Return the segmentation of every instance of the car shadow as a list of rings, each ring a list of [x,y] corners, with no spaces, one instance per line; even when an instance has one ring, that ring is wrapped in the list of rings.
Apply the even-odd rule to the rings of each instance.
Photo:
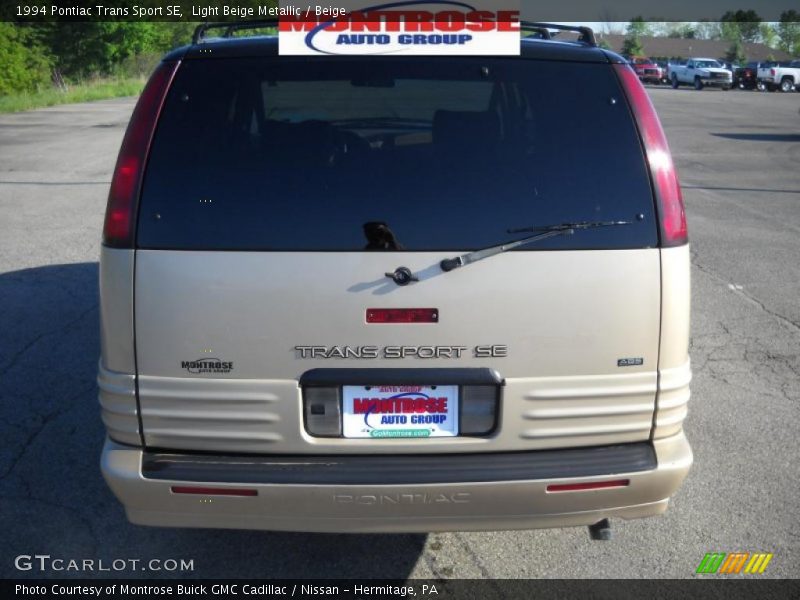
[[[711,135],[727,139],[743,141],[779,142],[800,142],[800,134],[793,134],[789,133],[783,134],[753,133],[751,134],[743,133],[711,133]]]
[[[344,535],[197,529],[161,529],[130,525],[122,508],[107,487],[99,472],[99,456],[105,434],[97,405],[96,368],[100,351],[97,295],[98,263],[51,265],[0,274],[0,432],[4,441],[0,453],[0,521],[4,542],[0,565],[2,578],[82,577],[295,578],[407,578],[424,552],[427,536],[423,534],[371,535]],[[16,556],[44,554],[70,561],[94,560],[90,570],[38,570],[38,562],[30,571],[15,568]],[[151,559],[191,561],[192,569],[145,571]],[[106,569],[114,563],[125,568],[101,571],[100,559]]]

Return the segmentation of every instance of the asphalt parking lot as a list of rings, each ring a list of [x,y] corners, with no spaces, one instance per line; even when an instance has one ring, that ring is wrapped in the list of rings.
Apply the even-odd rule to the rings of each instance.
[[[264,577],[456,577],[460,578],[575,577],[691,577],[705,552],[758,551],[775,553],[765,576],[797,577],[800,560],[800,440],[796,432],[800,415],[800,94],[654,88],[649,91],[664,123],[684,187],[693,257],[693,396],[686,428],[695,453],[695,466],[665,516],[655,519],[614,523],[615,537],[611,542],[591,542],[585,529],[416,535],[322,535],[229,531],[152,529],[130,525],[99,474],[98,459],[103,438],[94,382],[98,355],[97,274],[98,245],[110,174],[134,100],[126,99],[52,108],[0,117],[0,429],[4,441],[0,450],[0,577],[77,576],[81,573],[16,571],[13,558],[22,554],[44,554],[67,559],[192,559],[195,570],[183,573],[123,571],[117,576]]]

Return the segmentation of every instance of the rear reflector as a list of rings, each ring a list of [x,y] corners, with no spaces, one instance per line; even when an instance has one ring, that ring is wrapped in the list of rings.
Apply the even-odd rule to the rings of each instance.
[[[650,98],[635,72],[627,65],[617,63],[614,67],[625,91],[642,139],[650,170],[659,212],[661,231],[661,246],[678,246],[688,242],[687,228],[682,193],[665,135]]]
[[[150,145],[158,118],[168,89],[179,63],[175,62],[162,62],[152,74],[137,103],[124,137],[112,179],[107,206],[103,235],[103,243],[108,246],[120,248],[132,248],[133,244],[138,197]]]
[[[439,309],[431,308],[383,309],[375,308],[369,308],[366,312],[366,323],[438,323]]]
[[[560,484],[548,485],[546,489],[547,492],[558,492],[581,491],[613,488],[626,487],[630,484],[630,479],[624,479],[622,480],[603,481],[571,484]]]
[[[251,497],[259,495],[256,489],[214,487],[200,487],[178,486],[171,486],[172,493],[179,494],[215,495],[224,496],[238,496]]]

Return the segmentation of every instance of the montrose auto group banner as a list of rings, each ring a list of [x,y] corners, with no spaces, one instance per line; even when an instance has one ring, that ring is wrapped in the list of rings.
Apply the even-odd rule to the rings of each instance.
[[[347,0],[338,2],[337,6],[310,5],[305,7],[289,1],[280,2],[279,53],[285,55],[517,55],[520,51],[520,3],[513,0],[494,1],[480,0],[475,1],[441,0],[435,2],[415,0],[384,1],[376,0]]]

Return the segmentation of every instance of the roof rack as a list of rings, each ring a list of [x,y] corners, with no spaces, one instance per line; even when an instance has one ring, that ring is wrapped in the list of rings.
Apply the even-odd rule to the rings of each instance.
[[[578,41],[593,47],[597,47],[597,44],[593,30],[591,28],[583,26],[574,26],[550,23],[522,21],[520,24],[520,31],[529,31],[540,34],[542,39],[552,39],[551,30],[576,32],[580,34]]]
[[[219,29],[224,28],[223,38],[231,38],[235,32],[240,30],[255,29],[269,27],[278,27],[279,23],[278,19],[269,19],[267,20],[256,20],[225,22],[209,22],[199,25],[195,30],[192,39],[192,44],[197,44],[203,41],[206,37],[206,33],[211,29]]]
[[[234,22],[210,22],[199,25],[194,31],[192,43],[197,44],[203,41],[206,37],[206,33],[211,29],[225,29],[222,38],[230,38],[238,30],[255,29],[267,27],[278,27],[279,22],[276,18],[268,20],[254,20]],[[584,26],[576,26],[539,22],[521,21],[519,30],[538,33],[542,39],[552,39],[551,30],[576,32],[580,34],[578,41],[594,47],[597,45],[593,30]]]

